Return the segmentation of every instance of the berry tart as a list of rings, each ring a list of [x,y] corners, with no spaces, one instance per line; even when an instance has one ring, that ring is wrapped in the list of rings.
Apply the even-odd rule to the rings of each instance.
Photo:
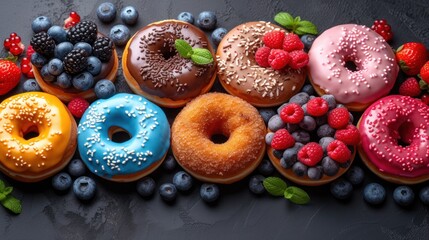
[[[114,45],[110,39],[97,31],[97,26],[94,22],[88,21],[81,21],[70,27],[70,23],[66,24],[70,29],[64,29],[58,26],[53,26],[47,31],[42,31],[33,35],[30,43],[35,52],[31,57],[31,61],[35,78],[43,91],[50,93],[57,96],[63,101],[68,102],[75,98],[82,98],[93,101],[96,97],[93,88],[96,82],[102,79],[115,80],[118,67],[118,58]]]
[[[288,102],[279,107],[277,114],[271,117],[268,123],[268,132],[266,136],[267,149],[269,158],[278,171],[288,179],[298,184],[312,186],[322,185],[331,182],[346,172],[353,160],[355,155],[355,146],[360,142],[360,136],[356,127],[352,124],[353,118],[349,111],[342,105],[336,103],[335,98],[331,95],[324,95],[320,97],[311,96],[305,92],[300,92],[292,97]]]

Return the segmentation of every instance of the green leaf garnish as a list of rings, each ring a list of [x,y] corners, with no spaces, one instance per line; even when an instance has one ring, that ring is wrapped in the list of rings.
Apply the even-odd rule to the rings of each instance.
[[[310,21],[304,20],[300,20],[302,19],[298,16],[294,18],[293,17],[292,15],[286,12],[281,12],[277,14],[276,14],[274,18],[275,21],[282,26],[294,33],[298,35],[302,35],[307,34],[317,35],[318,33],[317,27],[312,23]]]
[[[310,197],[309,196],[305,191],[300,188],[292,186],[289,186],[284,192],[284,198],[285,198],[292,202],[296,204],[306,204],[310,201]]]
[[[185,41],[181,39],[176,39],[175,42],[175,47],[178,52],[179,53],[181,57],[188,59],[191,58],[192,52],[192,47]]]
[[[181,57],[188,59],[190,58],[195,64],[202,65],[206,65],[211,63],[214,61],[213,56],[209,50],[208,49],[200,48],[192,48],[192,46],[188,44],[185,40],[180,39],[176,39],[175,42],[175,47]]]
[[[274,196],[283,196],[284,194],[284,192],[287,188],[287,184],[281,179],[277,177],[268,177],[264,179],[263,184],[264,188],[268,191],[267,192]]]
[[[429,89],[428,85],[425,81],[421,80],[419,80],[419,86],[421,90],[428,90]]]
[[[4,182],[1,179],[0,181],[0,202],[3,206],[11,211],[16,214],[22,213],[21,212],[22,210],[21,201],[17,199],[11,195],[10,194],[13,190],[13,188],[11,187],[6,187]]]

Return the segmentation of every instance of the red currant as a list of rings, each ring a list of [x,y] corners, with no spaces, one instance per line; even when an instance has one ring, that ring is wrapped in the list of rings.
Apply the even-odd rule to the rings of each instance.
[[[13,32],[11,33],[10,34],[10,38],[17,36],[17,33]]]
[[[26,75],[28,78],[34,78],[34,73],[32,67],[30,70]]]
[[[383,37],[386,41],[389,41],[393,38],[393,34],[391,30],[391,27],[384,18],[379,20],[375,20],[373,25],[372,25],[371,29],[375,31]]]
[[[4,48],[7,50],[11,49],[10,48],[11,43],[9,38],[6,38],[4,41]]]
[[[21,40],[20,36],[14,36],[16,37],[11,37],[10,39],[12,43],[14,43],[18,44],[22,41]]]
[[[23,57],[21,61],[21,64],[26,64],[30,63],[30,59],[27,57]]]
[[[21,64],[21,69],[22,73],[26,74],[31,70],[31,66],[28,64]]]
[[[80,21],[80,17],[78,13],[74,11],[73,10],[70,14],[70,16],[73,20],[75,22],[79,22]]]
[[[17,56],[19,56],[23,51],[21,48],[17,47],[11,47],[9,51],[10,51],[12,55]]]
[[[31,55],[35,52],[31,45],[29,45],[27,49],[27,54],[26,55],[28,59],[31,59]]]

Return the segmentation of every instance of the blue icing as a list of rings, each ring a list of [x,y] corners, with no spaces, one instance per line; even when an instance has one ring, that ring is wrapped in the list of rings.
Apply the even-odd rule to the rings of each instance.
[[[107,99],[100,99],[91,104],[82,117],[78,127],[78,148],[82,159],[89,169],[94,173],[105,178],[111,178],[115,175],[125,175],[135,173],[144,170],[163,157],[169,149],[170,143],[170,127],[166,116],[162,109],[153,103],[138,95],[123,93],[119,93]],[[120,144],[109,139],[109,129],[114,126],[119,127],[125,130],[131,135],[130,139]]]

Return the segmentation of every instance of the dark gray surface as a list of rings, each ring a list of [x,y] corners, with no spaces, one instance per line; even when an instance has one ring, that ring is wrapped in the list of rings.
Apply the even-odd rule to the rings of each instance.
[[[429,208],[418,201],[409,209],[400,208],[393,202],[392,195],[394,185],[385,183],[366,170],[366,182],[377,181],[387,187],[387,201],[381,207],[372,207],[364,203],[361,195],[362,187],[356,189],[351,200],[346,202],[337,201],[330,195],[328,187],[305,187],[313,199],[308,206],[292,205],[284,199],[267,196],[256,197],[249,192],[246,179],[236,184],[221,187],[221,199],[216,205],[208,206],[198,197],[198,189],[201,183],[197,183],[189,194],[180,194],[174,204],[165,204],[157,194],[147,201],[137,195],[134,184],[115,184],[97,179],[99,190],[95,199],[88,203],[79,202],[71,192],[61,195],[52,190],[49,180],[35,184],[24,184],[13,181],[0,174],[0,177],[15,187],[13,194],[23,200],[23,213],[16,217],[0,207],[0,239],[429,239]],[[140,11],[140,17],[137,26],[131,28],[132,32],[153,21],[174,18],[182,11],[190,11],[195,15],[204,10],[216,11],[219,21],[218,25],[229,29],[243,22],[257,20],[271,21],[278,11],[287,11],[315,23],[321,31],[338,24],[351,23],[371,25],[374,19],[385,18],[391,23],[395,35],[392,44],[396,49],[403,42],[420,41],[429,47],[429,4],[428,0],[412,1],[343,1],[276,1],[272,0],[252,1],[215,0],[195,1],[176,0],[166,1],[131,1],[114,1],[119,9],[127,5],[133,5]],[[14,31],[21,35],[24,43],[28,44],[32,34],[30,24],[36,16],[47,15],[57,24],[62,23],[70,11],[77,11],[83,18],[98,21],[95,14],[96,8],[102,1],[70,0],[48,0],[28,1],[3,1],[0,10],[0,35],[1,41]],[[172,174],[159,169],[153,175],[158,184],[172,180]],[[106,33],[114,24],[100,25],[101,32]],[[119,75],[118,80],[121,89],[126,92],[127,88],[123,83],[123,77]],[[418,191],[422,185],[412,187]],[[356,159],[355,163],[359,165],[361,160]],[[117,16],[115,23],[121,22]],[[168,114],[174,116],[174,110]]]

